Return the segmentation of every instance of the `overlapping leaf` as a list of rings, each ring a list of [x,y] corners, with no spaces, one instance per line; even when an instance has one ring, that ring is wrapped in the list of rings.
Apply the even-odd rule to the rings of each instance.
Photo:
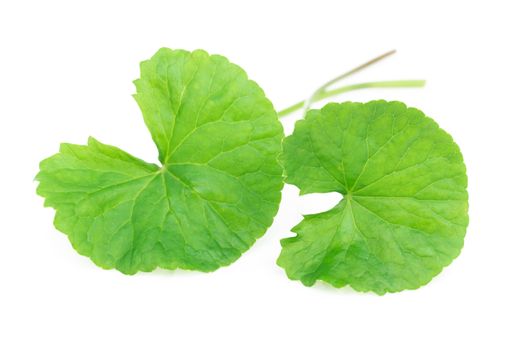
[[[91,138],[86,146],[62,144],[60,152],[40,163],[38,194],[45,197],[45,205],[56,209],[55,226],[67,235],[74,248],[103,268],[115,268],[127,274],[152,270],[157,267],[172,269],[177,268],[211,271],[233,262],[261,236],[271,224],[279,204],[282,185],[281,168],[276,159],[281,151],[282,129],[272,105],[258,85],[248,79],[244,71],[221,56],[209,55],[203,51],[188,52],[180,50],[161,49],[149,60],[141,63],[141,78],[135,82],[137,89],[136,99],[142,111],[145,122],[158,149],[161,166],[146,163],[115,147],[103,144]]]
[[[300,280],[306,285],[312,285],[319,279],[338,287],[349,285],[358,291],[372,291],[379,294],[417,288],[428,282],[456,257],[462,248],[468,220],[468,202],[466,169],[459,149],[450,136],[433,121],[418,110],[397,102],[375,101],[365,104],[357,103],[329,104],[321,110],[311,110],[304,120],[297,122],[294,133],[285,139],[283,159],[288,182],[299,187],[302,193],[340,192],[344,197],[334,208],[326,212],[307,216],[293,230],[297,236],[282,240],[282,251],[278,261],[290,278]]]

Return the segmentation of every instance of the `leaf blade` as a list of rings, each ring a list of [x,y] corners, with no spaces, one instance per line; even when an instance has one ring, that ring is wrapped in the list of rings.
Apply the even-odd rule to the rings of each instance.
[[[37,193],[46,198],[46,204],[56,209],[55,227],[67,234],[73,246],[80,254],[90,257],[97,265],[108,269],[115,268],[126,274],[152,270],[158,267],[170,269],[180,268],[207,272],[232,263],[265,233],[278,209],[283,184],[281,167],[277,159],[281,151],[282,129],[272,105],[259,86],[248,78],[244,71],[221,56],[210,55],[205,52],[161,49],[149,60],[141,63],[141,78],[135,82],[137,89],[136,99],[141,108],[145,122],[158,149],[162,167],[142,161],[117,148],[91,139],[87,146],[64,145],[57,154],[42,162],[37,179],[40,183]]]
[[[302,193],[315,192],[328,192],[334,188],[321,185],[330,177],[307,176],[308,172],[301,171],[301,166],[311,163],[317,152],[342,175],[347,185],[343,200],[328,212],[307,216],[292,230],[297,235],[284,241],[278,264],[285,269],[289,278],[300,280],[306,285],[312,285],[319,279],[338,287],[349,285],[358,291],[372,291],[378,294],[416,288],[427,283],[455,258],[461,250],[468,221],[468,202],[466,169],[459,149],[450,136],[432,120],[419,111],[396,102],[374,101],[366,104],[355,103],[329,104],[321,110],[309,113],[307,118],[297,124],[293,135],[286,138],[282,157],[287,174],[287,182],[297,185]],[[293,145],[303,143],[309,137],[318,146],[312,150],[305,148],[296,149]],[[335,232],[332,242],[327,240],[328,232]],[[316,265],[320,266],[315,271],[304,267]],[[346,217],[348,222],[344,223],[340,217]]]

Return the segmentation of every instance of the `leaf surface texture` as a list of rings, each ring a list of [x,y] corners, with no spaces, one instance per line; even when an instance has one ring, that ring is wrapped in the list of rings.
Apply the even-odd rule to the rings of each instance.
[[[328,104],[322,110],[311,110],[303,120],[297,122],[294,133],[285,139],[283,159],[288,183],[296,185],[302,194],[311,193],[339,192],[344,198],[330,211],[306,216],[293,230],[297,235],[282,240],[282,250],[277,263],[285,269],[288,277],[309,286],[320,279],[337,287],[348,285],[359,291],[372,291],[379,294],[417,288],[427,283],[460,253],[468,223],[468,202],[466,169],[459,149],[451,137],[432,120],[417,109],[407,107],[401,102],[374,101],[365,104],[359,103]]]
[[[38,194],[45,197],[45,205],[56,209],[55,226],[67,235],[75,249],[81,254],[89,257],[98,265],[106,269],[115,268],[126,274],[152,270],[157,267],[211,271],[233,262],[261,236],[271,224],[279,205],[282,182],[282,171],[277,159],[281,151],[283,132],[272,105],[257,84],[250,80],[242,69],[221,56],[208,54],[200,50],[190,52],[179,50],[161,49],[151,59],[141,63],[141,77],[135,83],[137,90],[135,97],[159,154],[160,166],[144,162],[119,149],[90,138],[87,145],[62,144],[59,152],[40,163]]]

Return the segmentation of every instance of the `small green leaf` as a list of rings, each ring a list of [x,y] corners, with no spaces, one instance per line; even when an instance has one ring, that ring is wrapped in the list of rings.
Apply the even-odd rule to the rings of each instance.
[[[67,235],[76,250],[104,268],[115,268],[126,274],[152,270],[157,267],[211,271],[233,262],[261,236],[271,224],[279,206],[282,184],[282,170],[277,160],[280,153],[283,131],[272,105],[257,84],[249,80],[245,72],[222,56],[210,55],[203,51],[188,52],[180,50],[161,49],[149,60],[141,63],[141,78],[135,82],[137,89],[136,99],[143,113],[145,122],[158,149],[161,166],[146,163],[113,146],[105,145],[91,138],[86,146],[62,144],[60,152],[40,163],[38,194],[45,197],[45,205],[56,209],[55,226]]]
[[[283,160],[287,177],[286,182],[298,186],[302,194],[309,193],[340,192],[344,197],[335,207],[327,212],[307,216],[292,230],[298,235],[282,240],[282,251],[277,263],[285,269],[288,277],[311,287],[318,279],[338,287],[348,285],[359,291],[372,291],[379,294],[417,288],[427,283],[460,253],[468,223],[468,202],[466,169],[459,149],[450,136],[420,111],[398,102],[374,101],[365,104],[359,103],[328,104],[321,110],[311,110],[304,120],[298,121],[293,134],[285,139]]]

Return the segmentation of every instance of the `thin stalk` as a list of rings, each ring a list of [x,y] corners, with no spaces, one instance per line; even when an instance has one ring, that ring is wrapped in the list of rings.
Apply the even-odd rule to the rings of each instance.
[[[351,91],[356,90],[370,88],[416,88],[425,86],[426,80],[400,80],[396,81],[389,81],[371,82],[349,85],[327,91],[323,90],[328,86],[326,83],[324,88],[320,88],[311,98],[311,102],[317,102],[327,98]],[[290,114],[304,107],[308,100],[302,100],[278,112],[280,118]],[[342,78],[344,78],[344,74]]]
[[[304,105],[304,115],[307,112],[311,104],[315,101],[315,97],[326,90],[326,89],[344,79],[359,72],[392,55],[396,53],[396,50],[391,50],[370,60],[342,74],[338,76],[327,82],[312,93],[312,94],[306,101]]]

